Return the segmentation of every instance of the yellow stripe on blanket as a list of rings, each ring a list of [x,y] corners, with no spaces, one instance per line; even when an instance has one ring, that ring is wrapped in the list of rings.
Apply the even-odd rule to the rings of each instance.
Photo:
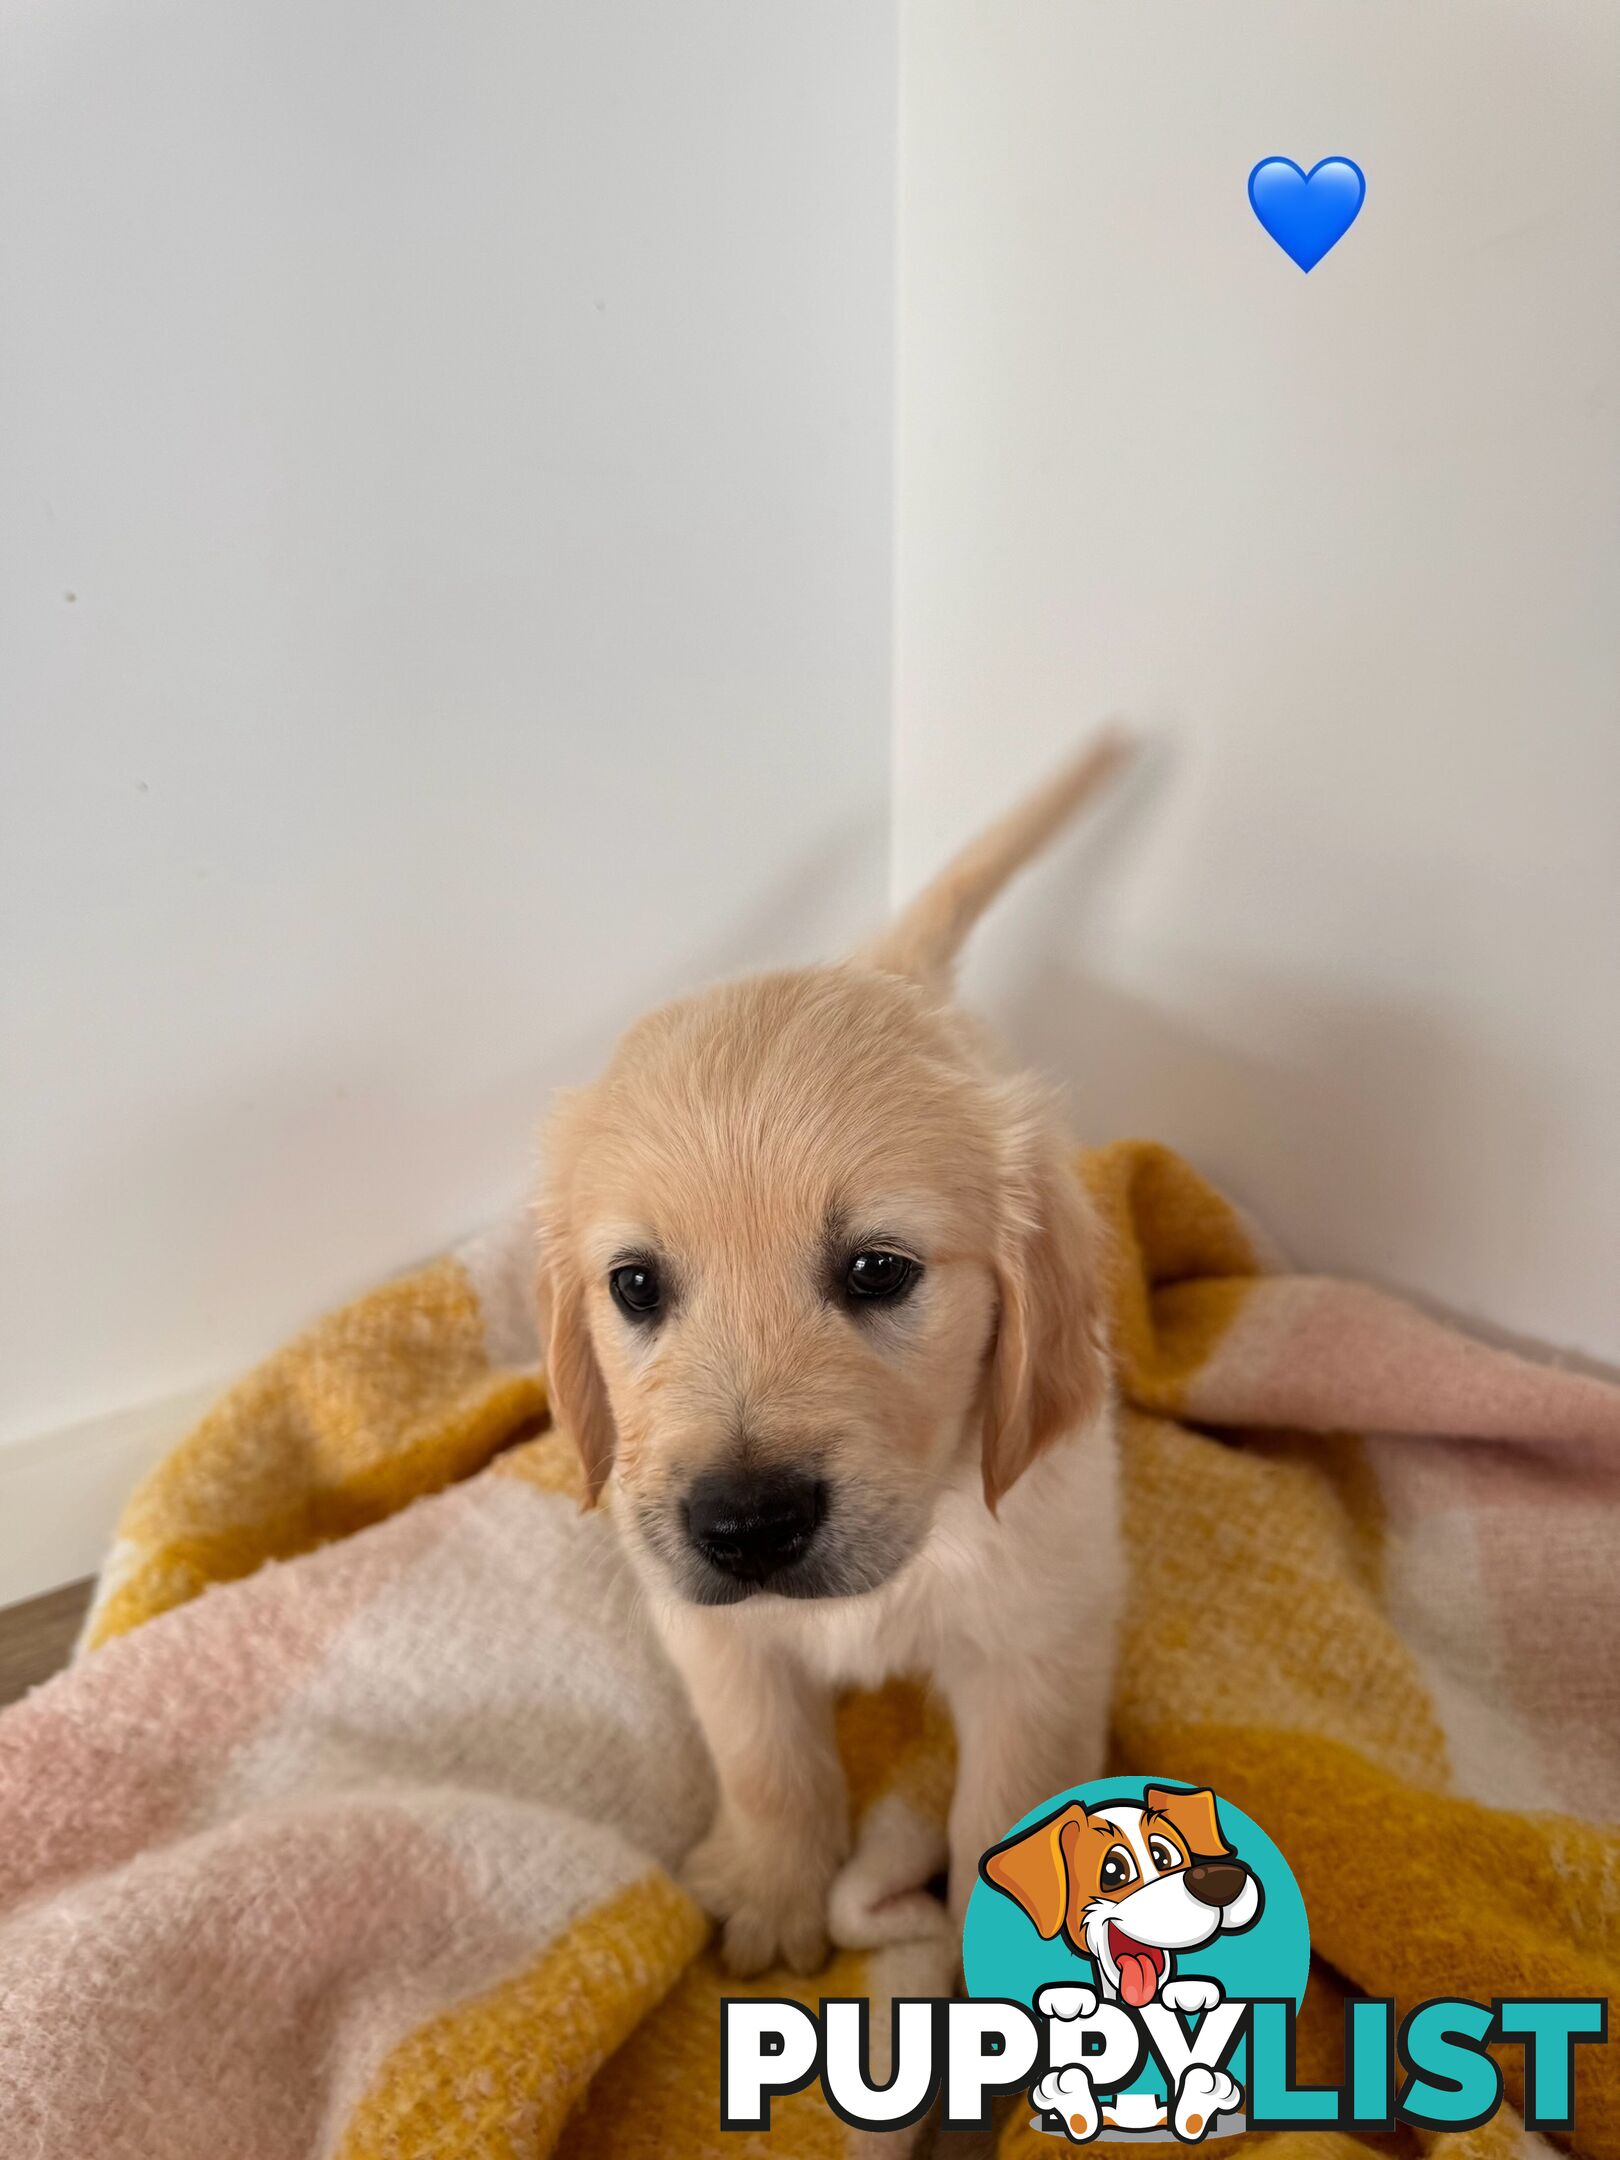
[[[231,1390],[137,1489],[122,1518],[115,1564],[105,1577],[86,1641],[91,1648],[221,1583],[341,1538],[474,1471],[547,1413],[546,1391],[539,1369],[493,1368],[486,1353],[484,1315],[467,1273],[452,1257],[390,1282],[319,1322]]]
[[[590,2080],[688,1968],[710,1931],[692,1900],[660,1874],[638,1881],[580,1919],[529,1970],[427,2022],[392,2052],[350,2121],[336,2160],[446,2160],[449,2155],[478,2156],[478,2160],[526,2160],[550,2151]],[[627,2121],[634,2117],[637,2095],[608,2086]]]
[[[1186,1383],[1208,1358],[1241,1310],[1260,1265],[1248,1234],[1229,1205],[1172,1151],[1146,1142],[1081,1153],[1076,1164],[1108,1231],[1114,1348],[1127,1396],[1142,1407],[1172,1414],[1181,1408]]]

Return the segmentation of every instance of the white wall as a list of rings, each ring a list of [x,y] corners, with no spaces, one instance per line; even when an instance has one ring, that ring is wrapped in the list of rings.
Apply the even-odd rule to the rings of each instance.
[[[992,927],[967,981],[1028,1051],[1071,1078],[1076,1121],[1091,1136],[1141,1130],[1174,1140],[1264,1216],[1303,1262],[1403,1283],[1505,1328],[1620,1359],[1620,257],[1620,17],[1609,0],[1531,7],[1502,0],[1131,0],[914,0],[904,8],[896,883],[903,889],[1088,718],[1111,706],[1162,725],[1171,752],[1088,861],[1072,851]],[[1308,278],[1263,236],[1245,201],[1251,164],[1274,154],[1356,158],[1369,186],[1359,224]]]
[[[739,0],[483,0],[476,6],[3,0],[0,141],[0,656],[4,1106],[1,1435],[27,1435],[231,1374],[325,1305],[462,1232],[515,1195],[550,1084],[582,1076],[637,1007],[704,976],[833,946],[880,913],[887,869],[895,27],[889,11],[846,0],[802,10]]]
[[[141,1404],[230,1374],[323,1305],[460,1232],[510,1196],[549,1085],[587,1070],[629,1012],[695,977],[833,947],[878,908],[888,828],[896,27],[886,6],[483,0],[475,7],[0,1],[0,1054],[2,1058],[0,1472],[33,1577],[86,1532],[51,1430],[110,1412],[93,1477],[100,1514],[169,1427]],[[968,985],[1072,1090],[1083,1130],[1165,1134],[1266,1215],[1303,1260],[1412,1285],[1497,1324],[1620,1358],[1620,808],[1617,307],[1620,21],[1604,0],[1533,10],[1490,0],[1014,0],[910,0],[902,26],[895,883],[902,887],[1103,708],[1160,723],[1171,752],[1085,856],[1070,849],[988,929]],[[1243,190],[1256,157],[1342,150],[1368,172],[1362,222],[1307,280],[1258,231]]]

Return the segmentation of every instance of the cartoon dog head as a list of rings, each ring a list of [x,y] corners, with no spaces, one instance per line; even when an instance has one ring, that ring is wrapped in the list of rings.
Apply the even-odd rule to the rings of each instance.
[[[1092,1959],[1103,1992],[1137,2008],[1151,2002],[1174,1970],[1174,1953],[1202,1946],[1224,1931],[1241,1931],[1254,1923],[1263,1905],[1260,1883],[1222,1835],[1214,1793],[1148,1786],[1143,1803],[1106,1804],[1090,1809],[1073,1803],[986,1853],[980,1865],[983,1879],[1020,1905],[1046,1941],[1061,1935],[1071,1949]]]

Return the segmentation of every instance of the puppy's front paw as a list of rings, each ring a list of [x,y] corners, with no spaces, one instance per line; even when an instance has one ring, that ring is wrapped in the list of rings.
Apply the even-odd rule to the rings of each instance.
[[[721,1957],[728,1970],[738,1977],[752,1977],[780,1961],[799,1974],[812,1974],[825,1963],[828,1951],[827,1897],[838,1854],[808,1849],[774,1833],[768,1836],[723,1820],[688,1856],[681,1876],[687,1889],[722,1926]]]
[[[1091,1988],[1080,1985],[1061,1984],[1042,1987],[1034,1998],[1037,2015],[1064,2022],[1071,2020],[1093,2018],[1099,2006],[1098,1997]]]
[[[1217,2006],[1224,1998],[1219,1982],[1206,1978],[1180,1978],[1167,1983],[1160,1989],[1160,2000],[1173,2011],[1183,2015],[1199,2015]]]
[[[1175,2136],[1186,2142],[1199,2142],[1209,2134],[1219,2116],[1237,2108],[1241,2102],[1241,2089],[1227,2072],[1192,2063],[1186,2070],[1177,2090],[1174,2109]]]
[[[1089,2073],[1083,2066],[1076,2064],[1048,2071],[1032,2089],[1031,2098],[1035,2106],[1044,2114],[1058,2117],[1066,2135],[1072,2143],[1088,2143],[1098,2135],[1101,2119]]]

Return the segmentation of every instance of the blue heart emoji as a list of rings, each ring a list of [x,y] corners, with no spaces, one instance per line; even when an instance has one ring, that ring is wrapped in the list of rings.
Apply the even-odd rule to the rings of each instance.
[[[1269,157],[1256,164],[1249,176],[1248,191],[1252,209],[1263,228],[1304,272],[1309,272],[1343,237],[1357,217],[1365,197],[1366,183],[1360,167],[1344,157],[1322,158],[1308,174],[1289,158]]]

